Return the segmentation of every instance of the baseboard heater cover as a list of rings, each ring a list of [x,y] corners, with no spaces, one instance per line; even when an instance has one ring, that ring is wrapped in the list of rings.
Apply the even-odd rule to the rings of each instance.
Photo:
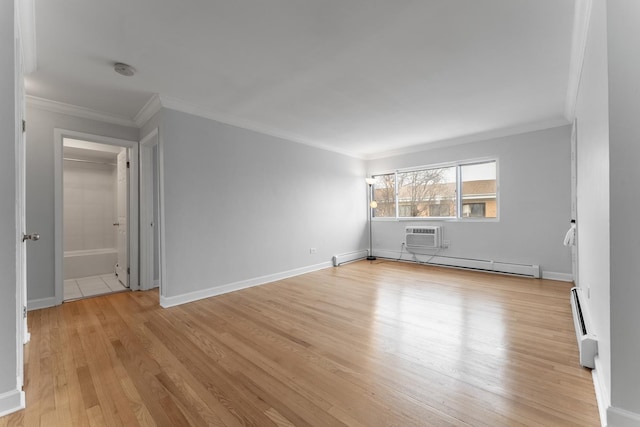
[[[436,256],[436,260],[432,260],[431,263],[439,264],[445,266],[449,266],[494,272],[527,276],[535,278],[541,278],[539,265],[533,265],[509,263],[503,262],[478,260],[470,259],[465,259],[459,258],[438,260]]]
[[[334,268],[342,264],[366,258],[368,254],[368,250],[361,250],[342,254],[334,255],[332,259]]]
[[[571,294],[570,298],[576,336],[579,350],[580,365],[591,369],[595,368],[595,357],[597,354],[597,340],[592,331],[589,318],[585,307],[581,303],[581,293],[580,288],[575,287],[571,289]]]
[[[539,265],[520,264],[504,262],[452,257],[438,255],[418,254],[413,254],[414,258],[406,257],[400,257],[398,253],[387,251],[376,251],[379,257],[420,263],[422,260],[414,257],[417,255],[421,255],[428,258],[428,264],[450,267],[463,268],[484,271],[510,274],[540,278],[541,276],[541,270]]]

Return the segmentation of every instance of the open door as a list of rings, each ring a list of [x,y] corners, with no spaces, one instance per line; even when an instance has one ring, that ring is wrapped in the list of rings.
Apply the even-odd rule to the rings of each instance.
[[[159,163],[158,154],[159,142],[158,129],[154,130],[142,139],[140,143],[140,288],[145,291],[161,285],[160,260],[160,239],[159,176]]]
[[[127,149],[123,148],[117,156],[117,190],[116,203],[117,221],[115,225],[117,226],[117,258],[116,273],[120,282],[126,287],[129,287],[129,281],[128,240],[128,184],[128,156]]]

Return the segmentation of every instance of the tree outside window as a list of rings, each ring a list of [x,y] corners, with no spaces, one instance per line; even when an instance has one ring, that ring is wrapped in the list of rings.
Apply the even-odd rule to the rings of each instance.
[[[497,218],[497,162],[493,160],[475,163],[468,163],[442,167],[435,167],[402,171],[374,176],[376,181],[372,188],[372,200],[376,200],[377,206],[373,211],[373,217],[387,218]],[[458,200],[460,191],[462,200]],[[462,212],[457,212],[460,205]],[[461,182],[456,181],[459,175]]]

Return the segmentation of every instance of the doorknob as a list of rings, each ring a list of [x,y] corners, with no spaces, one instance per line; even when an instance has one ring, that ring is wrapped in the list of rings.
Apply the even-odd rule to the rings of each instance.
[[[23,242],[27,240],[36,241],[40,239],[40,235],[37,233],[32,233],[30,234],[24,234],[22,240]]]
[[[112,224],[114,225],[112,226],[117,226],[121,225],[117,222]]]

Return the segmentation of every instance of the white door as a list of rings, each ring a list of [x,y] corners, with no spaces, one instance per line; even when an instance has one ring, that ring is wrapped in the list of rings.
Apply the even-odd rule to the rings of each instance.
[[[128,210],[128,188],[127,184],[128,172],[128,162],[127,149],[123,148],[117,157],[117,193],[116,197],[117,225],[117,252],[118,250],[116,272],[119,280],[124,286],[129,287],[128,242],[127,236],[128,232],[127,216]]]
[[[144,290],[152,289],[154,285],[155,274],[154,276],[155,247],[157,225],[154,219],[155,204],[154,203],[154,171],[153,152],[158,142],[158,134],[156,129],[140,141],[140,256],[140,288]]]
[[[17,155],[16,158],[16,189],[17,221],[16,228],[18,232],[17,236],[18,240],[17,245],[17,277],[19,289],[18,294],[18,301],[22,314],[22,325],[20,329],[19,339],[24,343],[28,342],[29,336],[27,328],[26,307],[27,300],[26,279],[26,241],[22,238],[26,223],[25,212],[26,195],[25,194],[25,163],[24,90],[23,67],[20,40],[16,34],[15,63],[15,85],[17,93],[15,109],[16,115],[16,143],[15,147]],[[20,368],[19,372],[21,372],[23,362],[19,361]]]
[[[15,159],[16,173],[16,260],[16,307],[17,323],[16,346],[17,351],[16,358],[17,388],[21,391],[24,384],[24,350],[23,345],[29,341],[27,322],[26,251],[26,240],[36,240],[40,237],[34,233],[27,239],[23,238],[26,224],[25,207],[26,202],[25,183],[25,134],[24,119],[25,115],[24,102],[24,73],[22,57],[22,49],[19,28],[15,25],[14,30],[15,49],[14,54],[14,88],[16,92],[15,101],[15,145],[16,155]],[[18,9],[15,8],[14,22],[18,22]]]

